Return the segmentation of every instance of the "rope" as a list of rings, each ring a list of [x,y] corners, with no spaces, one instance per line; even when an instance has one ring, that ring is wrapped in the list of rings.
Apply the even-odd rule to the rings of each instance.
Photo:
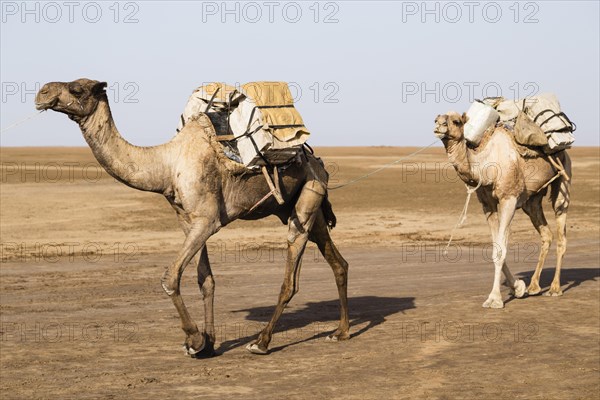
[[[350,181],[340,185],[328,188],[328,190],[334,190],[342,188],[353,184],[357,182],[367,178],[404,160],[418,154],[431,147],[439,141],[435,139],[435,141],[428,145],[423,147],[416,151],[400,158],[387,164],[386,164],[379,168],[371,172],[364,175],[358,177]]]
[[[467,190],[467,195],[465,203],[462,211],[457,222],[451,232],[449,240],[443,253],[445,257],[448,253],[448,249],[452,242],[455,231],[459,228],[466,222],[467,216],[467,212],[470,201],[471,195],[478,190],[481,186],[481,176],[479,176],[478,182],[475,187],[471,187],[465,183]]]
[[[42,111],[37,111],[37,112],[33,114],[6,127],[1,130],[0,133],[3,133],[10,129],[11,129],[25,122],[38,116],[46,110],[40,110]]]

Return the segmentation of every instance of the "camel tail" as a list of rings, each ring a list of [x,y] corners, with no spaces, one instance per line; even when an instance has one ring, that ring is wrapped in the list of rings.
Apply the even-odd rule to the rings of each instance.
[[[323,213],[326,221],[329,228],[332,229],[336,226],[337,220],[337,219],[333,211],[332,206],[328,199],[328,195],[326,195],[322,202],[321,207]]]

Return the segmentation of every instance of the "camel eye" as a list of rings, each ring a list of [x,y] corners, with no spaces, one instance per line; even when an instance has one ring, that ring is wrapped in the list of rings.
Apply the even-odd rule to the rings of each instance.
[[[453,120],[453,123],[456,125],[460,125],[461,123],[461,121],[459,120]]]
[[[74,84],[69,86],[69,91],[74,94],[78,95],[82,93],[83,91],[82,86],[78,84]]]

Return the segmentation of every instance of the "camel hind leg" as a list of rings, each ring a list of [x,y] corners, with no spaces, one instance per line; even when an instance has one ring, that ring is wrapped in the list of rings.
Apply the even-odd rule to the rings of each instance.
[[[555,273],[550,289],[546,294],[550,296],[561,296],[563,293],[561,289],[560,277],[563,259],[567,247],[566,226],[567,213],[570,201],[570,191],[571,181],[562,177],[551,185],[551,200],[555,213],[557,225],[557,261]],[[571,164],[570,159],[565,152],[563,164],[568,176],[571,177]]]
[[[526,292],[530,295],[535,295],[540,293],[541,289],[539,285],[539,279],[551,244],[553,239],[553,234],[549,227],[543,211],[542,203],[543,195],[539,195],[532,198],[523,205],[523,210],[529,217],[533,225],[540,235],[542,243],[537,265]]]
[[[273,316],[267,325],[260,333],[257,340],[246,347],[248,351],[257,354],[267,354],[273,331],[276,324],[286,306],[299,289],[299,276],[302,258],[308,239],[309,233],[312,227],[326,192],[325,186],[317,180],[311,180],[304,185],[288,223],[288,238],[286,268],[283,282],[276,307]]]
[[[310,240],[316,243],[320,251],[333,270],[340,300],[340,321],[337,330],[328,336],[328,340],[335,341],[346,340],[350,338],[349,331],[349,322],[347,292],[348,268],[348,264],[339,252],[332,240],[329,233],[328,224],[325,218],[323,211],[319,210],[314,225],[310,233]]]

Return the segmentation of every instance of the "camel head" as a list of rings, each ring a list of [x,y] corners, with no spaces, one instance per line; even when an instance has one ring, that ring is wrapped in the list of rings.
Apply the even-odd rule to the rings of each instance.
[[[51,82],[44,85],[37,94],[35,99],[36,109],[41,110],[45,110],[49,109],[66,114],[73,120],[78,121],[90,115],[95,111],[99,101],[106,98],[105,88],[108,83],[83,78],[70,82]]]
[[[469,120],[465,112],[461,115],[456,112],[452,111],[451,112],[436,116],[435,123],[434,134],[441,140],[448,139],[461,140],[463,136],[464,124]]]

